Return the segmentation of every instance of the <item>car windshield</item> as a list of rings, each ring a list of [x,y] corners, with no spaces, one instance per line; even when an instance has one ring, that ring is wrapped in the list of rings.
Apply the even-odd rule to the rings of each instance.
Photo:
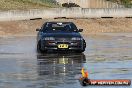
[[[46,23],[44,26],[43,31],[46,32],[77,32],[78,30],[76,26],[74,25],[76,24],[70,23]]]

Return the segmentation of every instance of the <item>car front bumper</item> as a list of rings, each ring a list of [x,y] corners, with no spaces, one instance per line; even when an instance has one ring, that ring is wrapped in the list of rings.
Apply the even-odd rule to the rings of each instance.
[[[77,41],[42,41],[41,44],[41,49],[44,50],[83,50],[83,41],[81,40]],[[66,48],[61,48],[57,47],[61,44],[65,44],[69,46]]]

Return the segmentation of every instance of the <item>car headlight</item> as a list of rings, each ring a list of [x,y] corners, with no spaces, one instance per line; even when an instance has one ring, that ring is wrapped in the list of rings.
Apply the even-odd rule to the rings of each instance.
[[[43,40],[55,40],[55,38],[51,37],[47,37],[43,38]]]
[[[74,38],[71,39],[73,40],[83,40],[83,38],[74,37]]]

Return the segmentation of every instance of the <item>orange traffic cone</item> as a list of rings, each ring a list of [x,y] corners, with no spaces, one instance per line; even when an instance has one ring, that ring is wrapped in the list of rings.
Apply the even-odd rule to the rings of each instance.
[[[86,86],[91,84],[90,81],[91,80],[87,77],[89,76],[87,71],[86,73],[84,70],[84,68],[82,68],[81,73],[82,73],[82,77],[80,78],[80,82],[82,86]]]
[[[85,73],[84,68],[82,68],[81,73],[82,73],[82,77],[87,78],[88,78],[88,72],[86,72]]]

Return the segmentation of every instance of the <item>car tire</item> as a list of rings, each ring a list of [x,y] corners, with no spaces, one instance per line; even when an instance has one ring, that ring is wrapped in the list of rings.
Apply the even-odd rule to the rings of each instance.
[[[84,52],[86,47],[86,43],[84,39],[83,42],[83,50],[80,51]]]
[[[77,50],[76,53],[82,53],[86,50]]]
[[[78,50],[75,52],[79,53],[83,53],[84,52],[86,47],[86,43],[84,39],[83,44],[83,49],[82,50]]]
[[[48,51],[46,50],[42,50],[41,47],[41,42],[39,41],[37,45],[37,52],[40,53],[46,53]]]
[[[85,40],[83,40],[83,41],[83,49],[85,52],[86,44]]]

